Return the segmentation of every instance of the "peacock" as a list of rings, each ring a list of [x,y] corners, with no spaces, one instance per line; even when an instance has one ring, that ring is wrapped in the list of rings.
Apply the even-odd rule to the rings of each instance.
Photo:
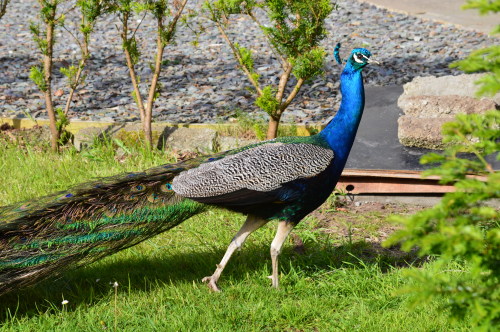
[[[235,250],[240,248],[250,234],[273,219],[278,221],[277,231],[270,247],[272,270],[272,286],[278,288],[278,259],[283,243],[292,230],[304,217],[322,204],[333,191],[345,165],[357,131],[364,107],[363,68],[373,61],[370,52],[363,48],[355,48],[350,54],[342,71],[340,88],[342,96],[341,105],[336,115],[320,133],[307,137],[282,137],[211,155],[198,157],[177,163],[158,166],[142,172],[128,173],[82,184],[64,192],[0,208],[0,294],[32,285],[43,279],[55,276],[68,269],[82,266],[129,247],[176,226],[185,220],[213,206],[221,207],[247,215],[247,219],[231,241],[221,261],[212,275],[201,279],[214,291],[220,291],[217,282]],[[334,52],[336,60],[341,63],[338,44]]]

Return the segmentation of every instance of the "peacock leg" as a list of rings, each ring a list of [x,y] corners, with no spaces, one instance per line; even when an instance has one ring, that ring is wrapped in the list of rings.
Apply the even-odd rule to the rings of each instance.
[[[268,278],[272,278],[272,285],[275,289],[279,287],[278,270],[278,257],[281,251],[282,246],[285,240],[295,225],[292,223],[285,221],[279,221],[278,227],[276,235],[271,244],[271,248],[270,250],[271,254],[272,266],[272,275]]]
[[[252,215],[248,215],[247,219],[243,225],[234,237],[231,242],[226,251],[226,252],[221,261],[218,265],[213,275],[203,278],[201,282],[206,282],[209,287],[214,291],[220,291],[217,285],[218,280],[221,274],[225,267],[235,250],[240,249],[248,236],[253,232],[264,225],[269,221]]]

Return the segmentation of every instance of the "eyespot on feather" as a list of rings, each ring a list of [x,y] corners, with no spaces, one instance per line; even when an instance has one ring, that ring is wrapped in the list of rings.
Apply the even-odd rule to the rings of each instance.
[[[163,184],[160,189],[161,189],[162,192],[167,192],[172,191],[172,184],[170,183],[165,183],[167,184]]]
[[[134,192],[141,192],[145,190],[147,188],[143,185],[139,185],[141,184],[137,185],[136,185],[131,188],[131,191]]]
[[[160,196],[156,193],[152,193],[152,194],[147,197],[149,198],[147,198],[149,202],[154,203],[158,203],[160,200]]]
[[[138,198],[139,197],[135,194],[131,194],[133,195],[129,195],[128,197],[124,198],[129,201],[136,201]]]

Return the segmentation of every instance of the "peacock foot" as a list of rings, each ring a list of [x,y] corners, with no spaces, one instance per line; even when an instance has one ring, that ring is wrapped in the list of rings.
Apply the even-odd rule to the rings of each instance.
[[[272,280],[272,287],[278,289],[279,287],[279,282],[278,277],[276,277],[272,275],[268,276],[268,278]]]
[[[217,280],[212,276],[207,276],[202,279],[202,282],[206,283],[207,285],[212,291],[217,292],[221,292],[221,289],[217,286],[216,282]]]

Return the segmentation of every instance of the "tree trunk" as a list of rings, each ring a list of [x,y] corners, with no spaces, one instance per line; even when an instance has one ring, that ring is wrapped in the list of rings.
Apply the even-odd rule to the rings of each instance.
[[[150,150],[153,144],[152,137],[151,122],[152,124],[152,111],[159,78],[161,71],[162,59],[164,51],[165,46],[163,42],[161,37],[161,33],[163,30],[163,23],[161,18],[159,18],[157,24],[158,22],[157,45],[157,49],[155,63],[155,67],[149,91],[149,93],[145,111],[145,115],[143,125],[145,136],[146,142]]]
[[[135,100],[139,110],[141,122],[144,123],[145,119],[145,109],[142,98],[139,88],[137,77],[131,55],[126,45],[124,51],[126,59],[127,66],[129,70],[129,74],[131,79],[134,92],[135,96]],[[128,32],[129,12],[124,12],[122,19],[123,23],[123,27],[121,35],[123,44],[129,42],[128,36]]]
[[[51,133],[51,147],[54,152],[57,152],[59,147],[59,133],[57,129],[56,121],[57,121],[53,105],[51,85],[52,80],[53,54],[53,42],[54,24],[53,20],[47,22],[47,34],[46,32],[47,50],[43,60],[44,68],[44,77],[46,88],[44,92],[46,107],[49,119],[49,125]],[[56,9],[54,6],[50,15],[54,19]]]
[[[151,150],[153,142],[152,137],[152,113],[146,111],[145,118],[143,124],[143,128],[145,136],[145,140],[146,144],[148,150]]]
[[[277,116],[270,116],[269,121],[268,129],[267,134],[267,139],[273,139],[277,137],[279,121],[280,121],[280,116],[276,117]]]

